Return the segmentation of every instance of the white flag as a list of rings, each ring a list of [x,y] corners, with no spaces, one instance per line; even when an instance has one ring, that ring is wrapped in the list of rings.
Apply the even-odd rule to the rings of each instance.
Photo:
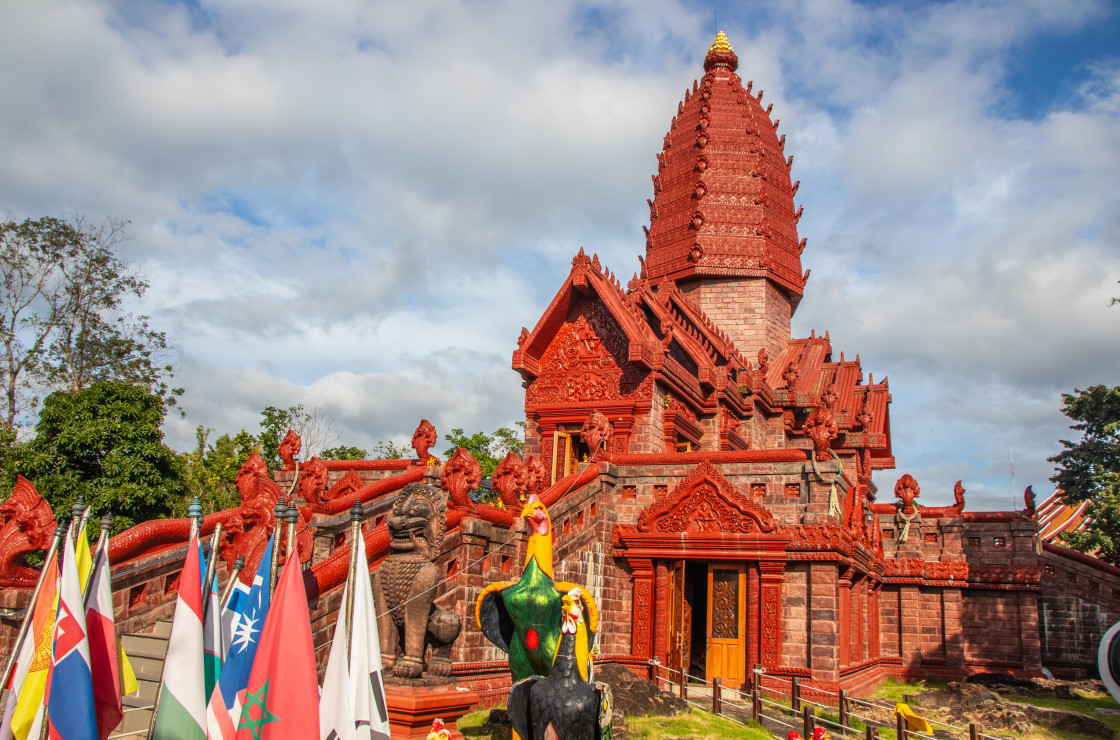
[[[376,620],[364,538],[359,535],[355,594],[351,635],[350,675],[351,699],[359,740],[390,740],[390,728],[384,690],[381,651]]]
[[[357,740],[356,723],[350,699],[350,684],[348,662],[346,654],[346,607],[350,586],[349,581],[344,588],[332,644],[324,676],[320,699],[319,715],[321,740]]]

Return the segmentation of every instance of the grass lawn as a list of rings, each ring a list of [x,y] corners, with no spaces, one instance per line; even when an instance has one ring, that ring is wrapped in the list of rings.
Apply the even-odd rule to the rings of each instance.
[[[634,740],[661,740],[667,737],[685,737],[703,740],[773,740],[773,736],[758,726],[745,726],[729,719],[696,709],[690,712],[669,716],[653,716],[633,717],[627,718],[627,728]],[[467,714],[457,724],[458,729],[470,740],[508,740],[509,733],[491,735],[484,726],[490,710],[488,708]]]
[[[627,727],[634,740],[659,740],[670,737],[684,737],[705,740],[771,740],[774,736],[757,725],[745,726],[732,720],[694,709],[690,712],[664,717],[652,716],[628,717]],[[1006,696],[1008,702],[1079,712],[1102,721],[1112,729],[1114,737],[1120,738],[1120,717],[1108,717],[1095,712],[1096,706],[1120,710],[1120,706],[1105,692],[1093,692],[1075,689],[1081,700]],[[1026,738],[1033,740],[1101,740],[1098,736],[1075,732],[1069,729],[1047,727],[1034,723],[1035,731],[1027,736],[1000,729],[985,729],[989,733],[1001,737]],[[889,679],[868,698],[900,703],[905,695],[943,688],[944,684],[924,683],[905,683]],[[509,731],[491,736],[485,726],[489,708],[465,715],[458,724],[460,731],[471,740],[510,740]],[[913,707],[919,714],[934,720],[945,719],[937,710]],[[881,728],[878,736],[884,740],[895,740],[894,728]],[[830,712],[820,712],[824,717],[835,718]],[[856,714],[863,714],[863,709],[852,707]]]

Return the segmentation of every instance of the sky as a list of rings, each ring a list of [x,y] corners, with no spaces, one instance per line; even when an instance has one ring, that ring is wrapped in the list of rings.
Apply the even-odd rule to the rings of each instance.
[[[122,250],[151,283],[145,298],[129,307],[169,334],[185,418],[169,417],[164,432],[172,448],[190,449],[197,425],[223,432],[256,431],[264,407],[320,407],[340,424],[343,444],[406,443],[421,417],[431,419],[441,435],[453,428],[489,432],[523,418],[523,388],[510,363],[521,326],[532,327],[559,288],[581,245],[624,281],[639,268],[658,151],[684,91],[698,77],[718,23],[740,57],[739,75],[764,91],[793,159],[809,280],[792,324],[795,337],[829,330],[835,352],[860,356],[865,374],[889,378],[895,468],[874,477],[885,498],[902,472],[917,477],[926,506],[952,502],[952,482],[962,479],[971,509],[1021,507],[1026,484],[1045,496],[1059,439],[1072,437],[1060,394],[1095,384],[1120,385],[1120,251],[1120,3],[1099,1],[852,2],[848,0],[775,0],[754,2],[450,0],[405,3],[352,0],[121,0],[0,0],[0,217],[17,220],[47,216],[128,219],[132,237]]]

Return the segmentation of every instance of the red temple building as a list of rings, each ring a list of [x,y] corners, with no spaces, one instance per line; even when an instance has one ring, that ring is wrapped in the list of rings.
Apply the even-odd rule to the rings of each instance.
[[[478,463],[463,449],[444,462],[429,456],[437,431],[424,421],[414,437],[415,460],[297,462],[298,439],[284,439],[284,469],[271,475],[257,456],[238,475],[241,506],[207,515],[200,525],[204,538],[222,524],[220,577],[224,582],[239,555],[248,559],[241,579],[251,579],[286,494],[298,505],[296,554],[304,564],[320,668],[325,664],[348,567],[348,510],[360,503],[370,571],[376,570],[390,549],[385,521],[401,488],[419,480],[443,487],[449,497],[445,532],[440,535],[438,606],[461,615],[463,630],[452,650],[453,676],[489,701],[503,701],[510,681],[506,656],[484,638],[474,622],[474,603],[485,584],[519,577],[529,534],[518,514],[522,498],[532,491],[550,508],[556,579],[587,585],[600,607],[599,662],[620,663],[643,675],[680,669],[736,688],[752,680],[752,667],[824,689],[867,690],[888,676],[954,678],[981,672],[1083,676],[1094,671],[1099,638],[1120,616],[1120,569],[1051,542],[1058,530],[1082,521],[1050,500],[1037,512],[1029,488],[1021,511],[969,512],[960,482],[952,506],[920,507],[918,482],[904,473],[891,491],[876,491],[872,471],[893,468],[887,379],[876,382],[824,336],[791,337],[791,318],[806,287],[791,157],[762,94],[737,74],[738,58],[721,32],[704,60],[704,74],[684,95],[659,152],[641,269],[624,284],[581,249],[543,316],[519,337],[511,362],[525,385],[525,459],[512,454],[496,469],[493,484],[505,506],[477,504],[466,495],[479,484]],[[119,631],[141,632],[170,617],[190,525],[182,519],[144,522],[110,540]],[[0,651],[9,649],[38,574],[22,558],[49,545],[56,518],[28,481],[22,481],[0,510],[0,604]]]

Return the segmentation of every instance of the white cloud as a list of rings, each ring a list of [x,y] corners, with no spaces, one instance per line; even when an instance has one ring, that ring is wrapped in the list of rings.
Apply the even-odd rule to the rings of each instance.
[[[440,428],[492,429],[520,417],[522,388],[508,361],[521,325],[533,326],[583,245],[625,281],[636,268],[656,154],[684,88],[702,73],[700,61],[712,34],[708,13],[671,0],[578,3],[205,2],[192,4],[61,0],[13,5],[0,28],[0,157],[0,208],[16,218],[73,213],[131,218],[136,238],[126,247],[152,280],[144,310],[169,332],[178,350],[188,419],[168,421],[168,439],[186,448],[198,422],[221,431],[255,428],[264,405],[322,405],[344,424],[349,444],[407,440],[422,415]],[[872,4],[804,1],[727,8],[720,19],[740,57],[740,74],[766,92],[795,162],[811,278],[794,330],[830,329],[835,348],[862,355],[866,370],[891,377],[897,471],[879,476],[884,491],[903,470],[917,474],[932,504],[961,476],[976,501],[1003,506],[1006,448],[1015,447],[1017,468],[1042,490],[1064,425],[1058,393],[1079,384],[1116,383],[1118,311],[1107,300],[1119,292],[1120,64],[1106,57],[1081,60],[1093,73],[1024,116],[1020,102],[1037,94],[1009,82],[1033,39],[1071,36],[1117,17],[1105,2],[975,2]]]

